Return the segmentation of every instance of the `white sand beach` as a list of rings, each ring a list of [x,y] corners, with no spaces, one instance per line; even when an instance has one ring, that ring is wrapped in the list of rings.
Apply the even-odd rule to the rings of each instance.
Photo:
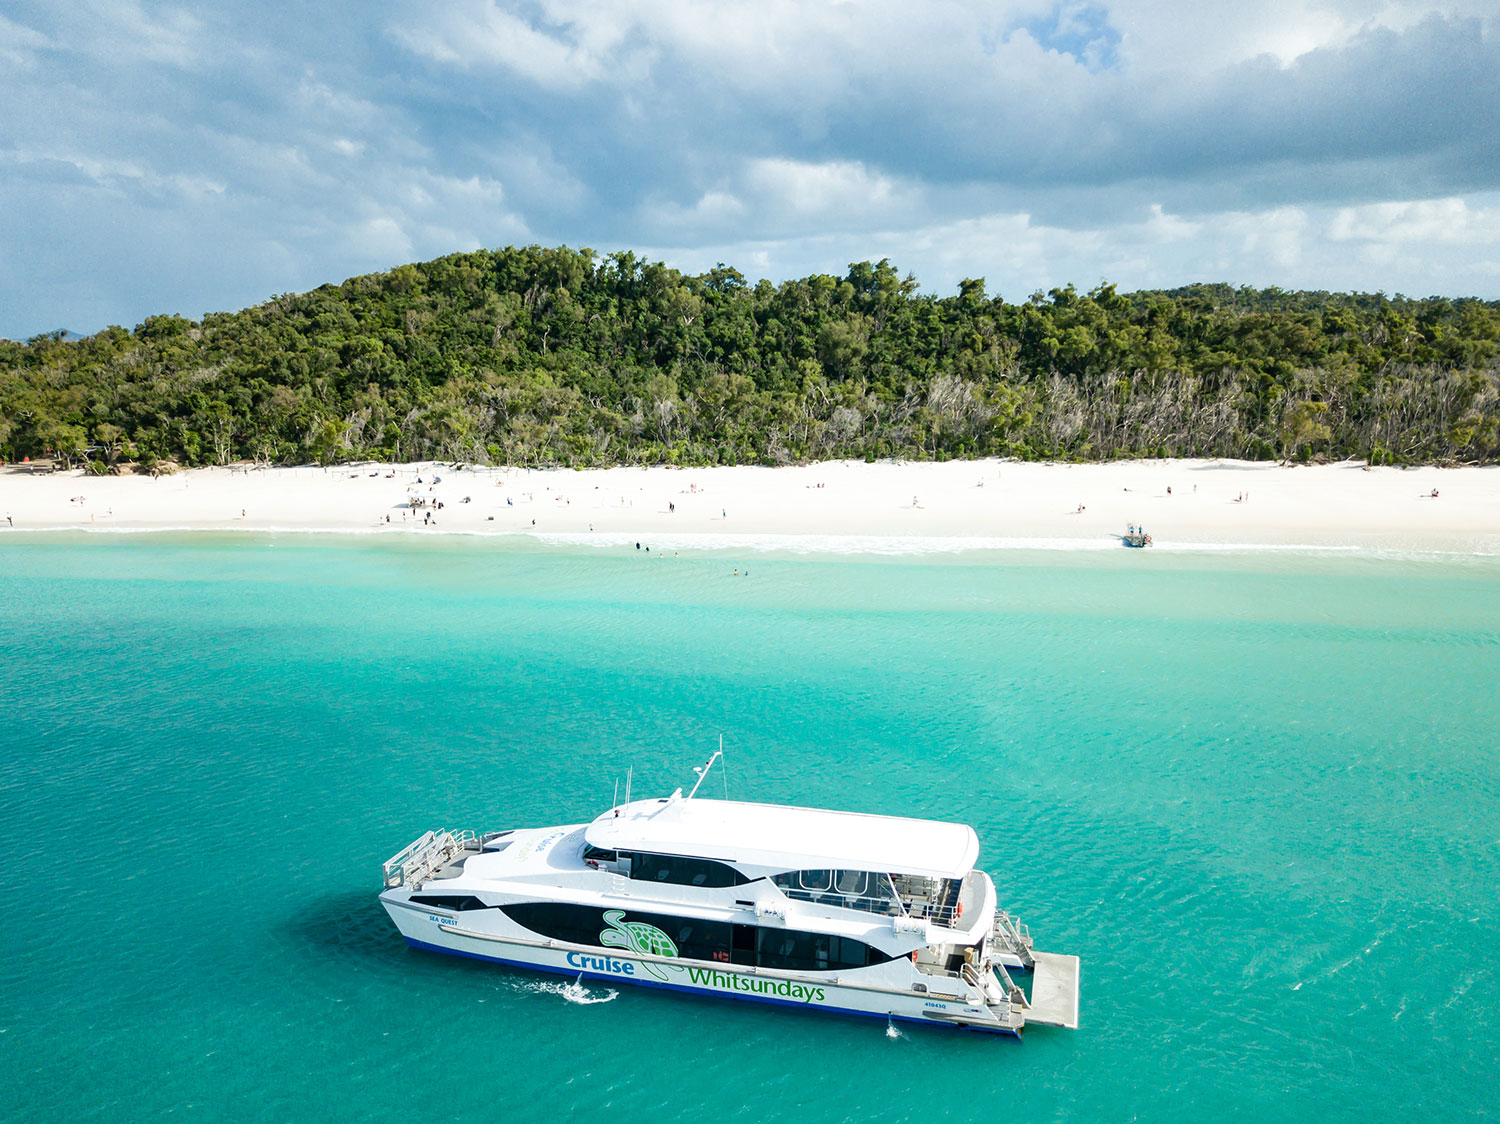
[[[619,468],[589,471],[464,468],[427,464],[276,468],[203,468],[160,477],[96,477],[77,472],[31,475],[25,465],[0,467],[0,533],[69,529],[105,532],[163,530],[376,532],[413,535],[522,533],[550,539],[701,545],[768,545],[798,549],[940,550],[1014,545],[1113,549],[1130,523],[1145,526],[1159,549],[1267,545],[1500,553],[1500,468],[1368,468],[1357,463],[1288,467],[1267,463],[1188,460],[1053,465],[988,460],[939,463],[831,462],[784,468]]]

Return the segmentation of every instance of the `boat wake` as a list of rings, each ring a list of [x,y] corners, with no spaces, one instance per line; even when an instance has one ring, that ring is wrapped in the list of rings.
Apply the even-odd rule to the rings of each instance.
[[[550,982],[541,982],[531,985],[531,990],[541,993],[559,995],[568,1002],[583,1005],[590,1005],[609,1002],[615,999],[619,994],[617,990],[608,988],[595,991],[584,985],[581,978],[565,984]]]

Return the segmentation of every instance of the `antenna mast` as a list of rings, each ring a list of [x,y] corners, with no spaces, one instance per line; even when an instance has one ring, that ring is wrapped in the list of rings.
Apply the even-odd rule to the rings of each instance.
[[[714,764],[722,755],[722,734],[720,740],[720,748],[715,751],[703,766],[695,767],[694,771],[698,778],[687,798],[692,799],[708,774]]]

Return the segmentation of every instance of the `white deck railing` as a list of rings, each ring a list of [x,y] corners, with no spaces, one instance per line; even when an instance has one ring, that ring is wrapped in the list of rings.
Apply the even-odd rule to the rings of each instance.
[[[406,846],[383,865],[384,884],[386,888],[405,886],[418,887],[435,872],[465,850],[478,850],[478,841],[474,832],[465,830],[457,833],[448,831],[436,832],[430,831]]]

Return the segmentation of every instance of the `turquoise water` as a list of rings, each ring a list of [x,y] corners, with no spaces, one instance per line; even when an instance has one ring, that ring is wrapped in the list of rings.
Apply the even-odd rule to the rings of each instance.
[[[463,542],[199,536],[19,538],[0,540],[0,847],[8,877],[0,903],[0,1118],[12,1121],[226,1120],[787,1120],[1352,1120],[1419,1112],[1438,1120],[1493,1114],[1500,1075],[1495,935],[1500,931],[1500,561],[1315,555],[1005,554],[927,559],[669,557]],[[580,1004],[552,980],[406,949],[375,902],[381,861],[426,828],[537,825],[591,817],[630,764],[638,795],[681,785],[723,733],[731,796],[960,819],[975,825],[1002,899],[1045,947],[1083,957],[1083,1027],[1007,1040],[849,1019],[594,985]]]

